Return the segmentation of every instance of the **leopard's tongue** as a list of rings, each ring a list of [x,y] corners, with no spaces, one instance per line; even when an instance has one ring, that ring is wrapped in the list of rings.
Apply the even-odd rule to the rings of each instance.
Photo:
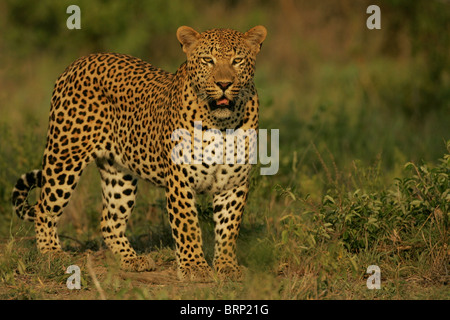
[[[229,100],[227,98],[223,97],[223,98],[218,99],[216,103],[219,106],[228,106],[229,104]]]

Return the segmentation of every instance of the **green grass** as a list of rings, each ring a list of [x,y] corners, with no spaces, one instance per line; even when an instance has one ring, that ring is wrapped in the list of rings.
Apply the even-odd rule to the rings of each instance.
[[[66,5],[49,3],[48,11],[7,1],[0,12],[0,27],[13,30],[0,40],[0,112],[0,299],[100,299],[102,295],[110,299],[449,299],[449,167],[450,80],[449,39],[443,31],[448,24],[448,4],[433,2],[386,1],[382,8],[382,30],[369,32],[365,27],[365,10],[370,1],[346,6],[332,0],[316,5],[306,2],[223,2],[204,6],[200,0],[188,4],[177,1],[161,9],[164,1],[126,7],[117,4],[105,11],[102,5],[82,2],[82,31],[70,32],[65,28],[65,16],[58,13]],[[164,192],[144,182],[139,182],[136,206],[127,230],[131,242],[139,253],[150,254],[157,263],[157,272],[147,274],[122,273],[115,258],[105,249],[99,227],[101,204],[100,180],[95,165],[86,169],[60,224],[59,232],[68,256],[46,257],[37,252],[32,224],[19,220],[12,212],[10,201],[12,187],[21,174],[40,167],[45,144],[49,105],[53,83],[66,66],[79,56],[98,51],[113,51],[132,54],[173,72],[185,58],[176,41],[175,30],[182,23],[202,30],[217,26],[229,26],[243,31],[257,24],[264,24],[270,31],[259,56],[255,80],[260,97],[261,128],[280,130],[280,169],[275,176],[260,176],[255,169],[250,182],[251,188],[238,242],[238,260],[249,269],[244,282],[216,282],[205,284],[182,284],[174,279],[175,258],[173,241],[164,206]],[[199,212],[207,260],[212,260],[214,235],[209,198],[200,198]],[[80,265],[82,273],[82,290],[67,290],[65,269],[72,264]],[[369,290],[366,286],[368,265],[378,265],[381,270],[381,290]]]

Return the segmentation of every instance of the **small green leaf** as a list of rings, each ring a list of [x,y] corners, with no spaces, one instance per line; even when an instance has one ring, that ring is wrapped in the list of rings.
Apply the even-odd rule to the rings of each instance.
[[[326,195],[324,198],[323,202],[324,206],[326,204],[332,203],[330,204],[335,204],[335,202],[333,198],[329,195]]]

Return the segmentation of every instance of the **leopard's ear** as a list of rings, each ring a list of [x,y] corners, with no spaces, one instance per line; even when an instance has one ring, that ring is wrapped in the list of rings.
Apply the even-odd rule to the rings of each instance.
[[[267,31],[265,27],[260,25],[254,27],[245,33],[244,36],[247,42],[252,49],[257,53],[260,51],[262,44],[265,39],[267,35]]]
[[[177,29],[177,38],[181,45],[184,52],[187,53],[194,47],[200,37],[200,34],[192,28],[187,26],[182,26]]]

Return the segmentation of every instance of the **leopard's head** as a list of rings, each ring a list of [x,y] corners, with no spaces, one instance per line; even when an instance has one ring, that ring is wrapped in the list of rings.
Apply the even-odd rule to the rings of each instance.
[[[223,118],[230,117],[234,111],[236,101],[240,95],[245,95],[245,91],[254,77],[256,56],[260,49],[267,33],[266,28],[262,26],[257,26],[244,33],[229,29],[214,29],[200,33],[189,27],[183,26],[177,29],[177,37],[187,57],[187,69],[189,81],[199,98],[203,100],[209,105],[210,111],[216,118]]]

